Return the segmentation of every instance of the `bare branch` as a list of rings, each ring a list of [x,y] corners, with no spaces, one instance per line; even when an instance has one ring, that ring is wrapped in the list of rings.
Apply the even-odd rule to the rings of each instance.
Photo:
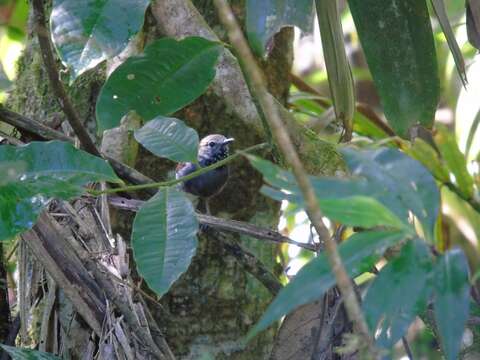
[[[46,19],[42,0],[33,0],[32,4],[34,16],[34,24],[46,70],[49,77],[52,89],[58,101],[60,106],[66,115],[69,123],[75,132],[83,148],[92,154],[100,156],[99,152],[83,124],[68,95],[60,78],[52,49],[52,45],[50,39],[50,33],[46,24]]]
[[[299,187],[305,200],[307,213],[320,238],[324,241],[326,251],[331,267],[344,300],[348,315],[358,333],[366,343],[371,354],[375,358],[379,357],[366,323],[350,279],[339,255],[336,243],[331,237],[322,220],[322,214],[313,188],[294,146],[276,105],[267,90],[263,75],[255,60],[229,5],[225,0],[214,0],[221,21],[227,30],[231,42],[243,64],[243,68],[253,91],[260,104],[272,131],[274,138],[287,162],[292,169]]]
[[[35,134],[37,136],[43,139],[50,140],[59,140],[73,143],[75,140],[58,131],[54,130],[39,122],[0,106],[0,120],[26,132]],[[112,158],[102,154],[105,159],[109,162],[119,177],[133,184],[137,185],[153,183],[154,181],[141,173],[135,169]],[[7,140],[16,145],[22,144],[19,140],[8,137]]]
[[[223,231],[242,234],[261,240],[265,240],[277,243],[288,243],[314,252],[317,249],[311,244],[298,242],[291,239],[274,230],[264,228],[245,222],[220,218],[208,215],[197,213],[197,218],[200,224],[206,225]],[[108,200],[111,205],[117,208],[136,212],[143,205],[144,201],[140,200],[111,196]]]

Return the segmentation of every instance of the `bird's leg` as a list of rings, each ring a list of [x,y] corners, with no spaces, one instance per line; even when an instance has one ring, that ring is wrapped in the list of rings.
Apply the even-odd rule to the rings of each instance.
[[[205,201],[205,207],[206,213],[207,215],[211,215],[210,205],[209,203],[209,199],[207,198],[203,201]]]

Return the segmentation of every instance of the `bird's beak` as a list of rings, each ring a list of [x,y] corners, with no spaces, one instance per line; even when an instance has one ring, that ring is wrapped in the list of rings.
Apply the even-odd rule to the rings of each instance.
[[[224,144],[222,145],[228,144],[234,141],[236,139],[232,138],[228,138],[224,140],[222,144]]]

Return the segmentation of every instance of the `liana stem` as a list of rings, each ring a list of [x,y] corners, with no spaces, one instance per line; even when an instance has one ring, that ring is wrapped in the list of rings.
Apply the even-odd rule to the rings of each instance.
[[[116,188],[112,189],[108,189],[101,191],[90,189],[86,191],[92,195],[97,196],[104,194],[111,194],[121,192],[135,191],[153,188],[168,187],[194,178],[207,172],[227,164],[246,152],[250,152],[262,149],[269,147],[269,144],[265,143],[261,143],[236,152],[236,153],[226,158],[206,167],[203,167],[183,177],[166,181],[150,183],[146,184],[134,185]]]

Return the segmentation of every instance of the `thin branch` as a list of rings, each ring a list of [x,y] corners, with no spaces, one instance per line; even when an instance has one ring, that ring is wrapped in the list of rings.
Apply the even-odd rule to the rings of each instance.
[[[404,347],[406,354],[409,360],[413,360],[413,354],[410,347],[408,342],[405,336],[402,336],[402,343]]]
[[[159,182],[155,182],[147,184],[143,184],[130,186],[121,187],[112,189],[108,189],[100,191],[94,190],[89,190],[90,194],[97,196],[103,194],[109,194],[121,192],[134,191],[155,188],[172,186],[178,184],[182,182],[187,181],[212,170],[218,168],[227,164],[233,160],[240,156],[246,152],[250,152],[266,148],[269,146],[267,143],[261,143],[236,152],[236,153],[226,158],[206,167],[202,167],[188,175],[184,176],[180,178]]]
[[[197,213],[197,218],[200,224],[206,225],[223,231],[242,234],[261,240],[265,240],[277,243],[288,243],[314,252],[316,248],[314,245],[306,243],[299,243],[287,237],[276,231],[267,228],[263,228],[249,223],[240,221],[225,219],[203,214]],[[144,203],[142,200],[130,199],[119,197],[111,197],[108,198],[109,203],[114,207],[125,210],[136,212]]]
[[[68,95],[60,78],[55,59],[50,38],[50,33],[48,29],[43,4],[43,0],[33,0],[32,3],[34,18],[34,26],[38,39],[42,56],[52,89],[60,105],[66,116],[69,123],[73,129],[83,148],[92,154],[100,156],[99,152],[83,124]]]
[[[41,138],[51,140],[56,139],[69,142],[73,142],[73,139],[66,135],[58,131],[54,130],[47,126],[39,122],[30,119],[22,115],[7,109],[0,104],[0,119],[5,122],[15,127],[22,129],[27,132],[31,133]]]
[[[0,106],[0,120],[26,132],[31,133],[43,139],[50,140],[59,140],[73,143],[74,139],[37,121]],[[133,184],[146,184],[155,182],[152,179],[144,175],[135,169],[104,154],[101,155],[109,162],[119,177]],[[20,140],[1,134],[1,136],[6,138],[7,141],[15,145],[20,145],[24,144]]]
[[[336,243],[330,236],[329,232],[322,220],[322,214],[312,185],[298,155],[272,97],[268,93],[263,75],[248,45],[229,5],[225,0],[214,0],[220,19],[227,31],[231,42],[244,66],[243,67],[245,74],[249,81],[270,126],[274,137],[287,162],[291,167],[303,196],[305,200],[307,213],[320,238],[325,244],[326,253],[339,288],[342,294],[347,312],[357,332],[361,336],[373,358],[379,357],[362,312],[349,276],[339,255]]]

